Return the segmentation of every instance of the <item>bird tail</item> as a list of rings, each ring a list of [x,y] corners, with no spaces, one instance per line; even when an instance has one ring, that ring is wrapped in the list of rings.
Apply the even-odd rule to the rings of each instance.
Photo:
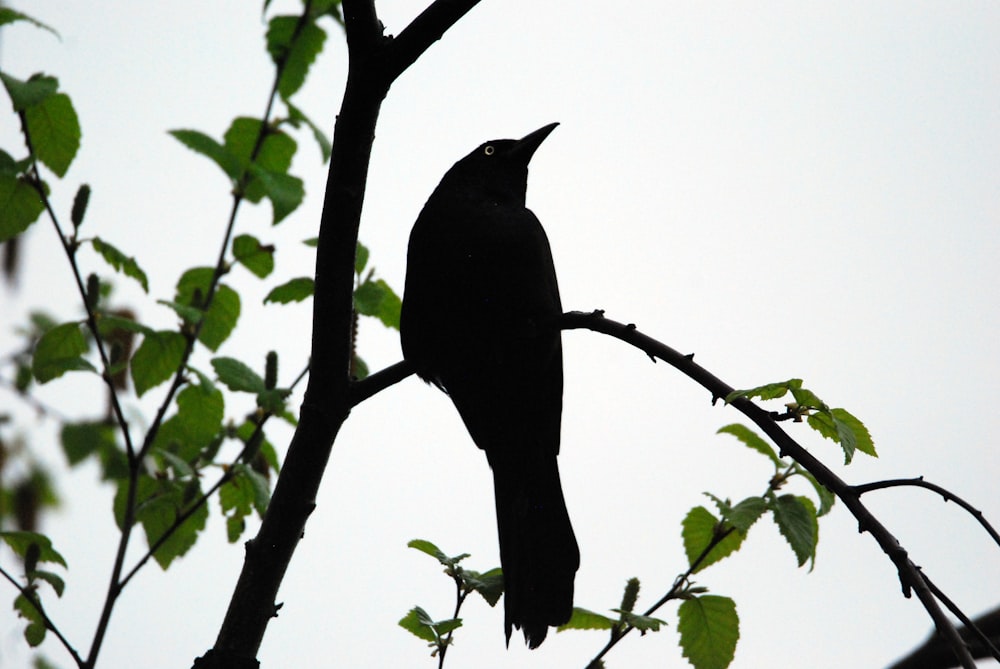
[[[499,541],[505,591],[505,632],[508,645],[514,627],[522,630],[527,644],[532,649],[540,645],[547,635],[548,627],[566,623],[571,618],[575,573],[579,566],[579,550],[564,501],[555,454],[534,454],[525,458],[524,453],[490,458],[494,478]]]

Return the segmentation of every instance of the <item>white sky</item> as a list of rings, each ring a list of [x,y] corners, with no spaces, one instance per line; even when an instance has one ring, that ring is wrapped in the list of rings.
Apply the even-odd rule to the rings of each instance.
[[[685,352],[737,388],[798,376],[833,406],[844,406],[868,423],[882,458],[863,458],[841,473],[851,482],[919,475],[951,488],[1000,522],[996,490],[1000,309],[1000,7],[990,2],[695,3],[637,2],[616,13],[613,4],[484,1],[405,75],[388,95],[378,129],[361,235],[380,274],[401,292],[408,228],[445,169],[485,138],[520,136],[550,121],[562,122],[532,162],[528,201],[550,233],[566,309],[600,309]],[[83,147],[65,182],[51,181],[54,202],[65,217],[79,182],[94,188],[85,230],[135,255],[151,277],[151,295],[139,314],[158,327],[171,327],[172,315],[152,298],[168,298],[182,269],[214,262],[229,206],[227,182],[217,167],[170,139],[165,130],[191,127],[220,137],[233,115],[261,115],[271,81],[257,2],[82,3],[35,0],[15,5],[59,29],[62,41],[24,25],[3,32],[1,67],[15,76],[54,73],[74,101],[84,130]],[[431,559],[404,547],[409,538],[429,538],[450,553],[471,552],[468,567],[484,569],[498,564],[490,473],[445,397],[411,378],[356,409],[336,446],[318,504],[280,593],[285,604],[260,650],[263,666],[436,666],[421,643],[395,624],[416,603],[443,619],[453,608],[451,586]],[[705,490],[738,499],[765,489],[769,465],[715,430],[740,418],[675,371],[605,337],[576,330],[565,335],[566,395],[561,466],[566,496],[582,552],[576,604],[599,611],[617,606],[625,579],[638,575],[644,584],[640,605],[654,601],[684,567],[679,521]],[[800,570],[770,520],[754,528],[742,552],[700,575],[698,583],[735,599],[743,623],[735,667],[882,667],[923,640],[931,623],[917,602],[903,599],[890,563],[840,505],[823,522],[815,572]],[[114,618],[100,666],[183,667],[212,644],[242,560],[242,547],[225,544],[223,523],[213,521],[195,551],[164,574],[153,565],[127,590]],[[314,235],[326,172],[309,137],[302,135],[294,172],[306,180],[307,203],[280,228],[271,228],[269,207],[244,208],[238,229],[279,244],[276,274],[265,286],[238,268],[228,280],[244,294],[243,329],[219,353],[260,360],[269,348],[281,351],[283,380],[295,375],[308,354],[308,307],[256,307],[270,285],[312,271],[312,255],[297,241]],[[971,518],[927,492],[897,489],[865,498],[931,577],[972,615],[997,605],[1000,553]],[[59,480],[67,504],[45,527],[70,564],[68,592],[47,606],[82,651],[88,646],[114,551],[109,487],[97,487],[95,469],[86,467]],[[470,599],[448,667],[582,667],[605,642],[597,633],[553,634],[539,650],[503,649],[502,612]],[[78,314],[66,264],[47,222],[29,235],[21,290],[0,295],[0,351],[11,350],[10,327],[38,304],[67,321]],[[343,88],[346,51],[332,29],[327,48],[297,102],[330,131]],[[660,635],[630,638],[609,656],[609,666],[686,666],[676,647],[674,606],[659,612],[672,626]],[[79,375],[41,395],[86,417],[104,410],[97,379]],[[396,334],[366,326],[360,346],[373,370],[400,359]],[[0,623],[0,665],[25,666],[19,625],[7,613]],[[424,2],[379,2],[387,33],[398,33]],[[804,429],[792,432],[840,472],[839,450]],[[0,147],[20,147],[15,118],[0,114]],[[58,465],[62,458],[46,425],[38,455]],[[141,295],[128,280],[118,279],[118,301],[139,307]],[[45,643],[49,659],[70,666],[54,643]],[[80,255],[87,271],[104,269],[91,255]],[[249,406],[233,404],[226,413],[238,418]]]

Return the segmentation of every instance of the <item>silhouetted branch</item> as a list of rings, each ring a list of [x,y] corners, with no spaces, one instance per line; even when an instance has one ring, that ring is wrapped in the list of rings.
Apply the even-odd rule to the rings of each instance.
[[[892,665],[889,669],[945,669],[956,666],[953,651],[937,632],[931,634],[927,641],[908,655]],[[988,638],[994,647],[1000,645],[1000,607],[978,617],[972,621],[973,627]],[[966,642],[973,657],[978,658],[986,657],[991,652],[981,643],[977,642],[976,635],[966,626],[959,630],[960,635]]]
[[[854,491],[859,495],[875,490],[902,486],[919,487],[934,491],[942,496],[945,501],[953,501],[967,511],[979,522],[995,542],[1000,546],[1000,535],[986,519],[981,511],[947,489],[933,483],[924,480],[922,476],[915,478],[886,480],[853,486]]]
[[[965,669],[975,669],[975,662],[954,626],[943,611],[919,569],[909,558],[907,553],[897,540],[860,501],[860,495],[837,475],[785,433],[767,412],[746,399],[740,397],[731,404],[750,419],[777,444],[781,455],[791,457],[811,473],[817,480],[840,498],[859,522],[859,532],[869,532],[896,566],[904,596],[908,598],[914,592]],[[685,355],[639,332],[633,324],[623,324],[604,318],[602,311],[589,313],[570,312],[563,315],[562,324],[563,329],[585,328],[615,337],[638,348],[654,359],[660,359],[673,366],[710,391],[713,401],[729,396],[735,390],[695,363],[693,354]]]

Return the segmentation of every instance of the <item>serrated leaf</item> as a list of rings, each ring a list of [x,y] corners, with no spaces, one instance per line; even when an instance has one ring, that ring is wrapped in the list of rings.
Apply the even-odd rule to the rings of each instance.
[[[66,561],[54,548],[50,539],[44,535],[35,532],[23,531],[2,531],[0,535],[0,541],[10,547],[15,554],[24,559],[32,546],[37,546],[38,554],[37,563],[56,563],[66,567]]]
[[[683,601],[678,610],[678,628],[682,653],[696,669],[726,669],[732,662],[739,637],[739,621],[734,600],[727,597],[712,595],[705,595]]]
[[[299,277],[291,280],[272,289],[264,299],[264,303],[271,303],[286,304],[292,302],[300,302],[310,297],[314,294],[314,279],[306,277]]]
[[[233,239],[232,246],[234,258],[259,278],[265,278],[274,270],[274,246],[263,246],[256,238],[250,235],[238,235]]]
[[[226,357],[217,357],[212,360],[212,365],[220,381],[232,391],[258,393],[265,391],[264,380],[246,364],[234,358]]]
[[[734,506],[710,494],[706,493],[716,504],[723,519],[735,526],[737,530],[745,534],[767,509],[767,503],[765,499],[759,496],[746,498]]]
[[[78,118],[69,97],[63,93],[54,93],[37,104],[27,107],[23,112],[34,151],[39,160],[60,177],[64,177],[79,148],[81,133]]]
[[[682,536],[689,565],[694,566],[697,560],[726,528],[706,507],[699,506],[691,509],[682,522]],[[702,560],[695,567],[693,573],[700,571],[712,564],[737,551],[746,535],[734,528],[729,534],[720,540]]]
[[[81,357],[88,349],[80,324],[74,321],[56,326],[47,331],[37,342],[32,359],[32,371],[38,383],[45,383],[61,376],[68,371],[96,371],[92,365]]]
[[[103,313],[99,315],[97,322],[99,332],[103,337],[115,331],[120,330],[142,334],[144,335],[154,333],[153,329],[130,318],[125,318]]]
[[[23,180],[15,175],[2,175],[0,179],[0,242],[4,242],[24,232],[30,225],[36,221],[44,210],[44,203],[37,191]]]
[[[570,629],[591,630],[607,630],[612,629],[616,625],[618,621],[604,615],[579,607],[574,607],[570,620],[566,623],[558,627],[559,632]]]
[[[276,16],[270,20],[267,35],[267,47],[273,61],[281,70],[278,88],[279,95],[285,100],[291,97],[303,84],[309,69],[316,57],[322,50],[326,35],[325,31],[312,20],[308,20],[296,31],[300,21],[299,16]]]
[[[244,165],[228,148],[220,144],[213,138],[199,131],[184,129],[178,129],[167,132],[190,149],[208,158],[218,165],[234,184],[242,174]]]
[[[131,359],[130,372],[137,395],[141,397],[147,391],[170,378],[179,368],[186,345],[186,340],[181,334],[171,331],[158,331],[144,335],[142,342]]]
[[[117,248],[95,236],[91,243],[95,251],[101,255],[108,264],[118,272],[122,272],[127,276],[136,280],[142,287],[144,292],[148,293],[148,279],[145,273],[138,264],[134,257],[127,256]]]
[[[792,548],[800,567],[809,562],[814,563],[818,536],[818,526],[816,510],[811,500],[805,497],[797,496],[788,494],[775,498],[772,506],[773,516],[780,532]]]
[[[776,467],[781,467],[785,466],[771,446],[751,429],[741,424],[731,424],[718,429],[717,434],[725,433],[735,437],[752,449],[765,455],[774,463]]]
[[[365,281],[354,291],[354,305],[359,314],[376,317],[386,326],[398,330],[401,307],[401,300],[387,283],[383,279]]]
[[[745,398],[750,399],[754,397],[758,397],[762,400],[776,399],[785,395],[789,390],[801,387],[802,379],[791,379],[786,381],[767,384],[753,388],[744,390],[737,390],[729,394],[725,399],[726,403],[730,403],[738,398]]]
[[[800,387],[792,387],[790,390],[797,404],[803,407],[807,407],[811,408],[820,409],[826,406],[822,400],[810,390]]]

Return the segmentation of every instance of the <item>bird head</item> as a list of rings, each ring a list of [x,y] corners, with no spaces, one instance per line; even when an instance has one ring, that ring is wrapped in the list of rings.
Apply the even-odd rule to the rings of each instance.
[[[532,132],[520,139],[499,139],[486,142],[456,163],[446,174],[440,186],[448,185],[449,191],[479,198],[485,195],[496,202],[524,203],[527,185],[528,164],[536,150],[559,123],[551,123]]]

